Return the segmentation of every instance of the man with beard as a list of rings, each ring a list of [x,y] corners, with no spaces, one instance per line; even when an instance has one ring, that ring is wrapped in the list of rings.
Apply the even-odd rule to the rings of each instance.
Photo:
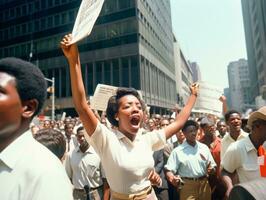
[[[89,194],[91,200],[100,200],[102,195],[102,187],[103,185],[100,167],[100,160],[99,156],[95,153],[94,149],[88,144],[84,137],[85,131],[84,127],[78,127],[76,136],[79,146],[74,149],[71,153],[67,155],[65,166],[68,175],[74,187],[73,195],[76,200],[87,200],[87,194],[85,188],[89,188]]]
[[[238,111],[234,110],[229,110],[225,115],[225,121],[229,128],[229,133],[225,135],[221,142],[221,159],[223,159],[223,157],[226,151],[230,144],[234,143],[236,141],[244,138],[248,136],[248,134],[241,129],[242,122],[241,119],[241,115]]]

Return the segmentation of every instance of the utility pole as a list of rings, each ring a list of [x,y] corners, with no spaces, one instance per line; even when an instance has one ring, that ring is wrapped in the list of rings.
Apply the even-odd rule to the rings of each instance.
[[[55,79],[53,76],[52,79],[45,78],[45,80],[52,83],[52,86],[48,88],[48,89],[49,91],[52,95],[52,108],[51,119],[54,120],[55,118]],[[49,90],[49,89],[51,88],[51,90]]]

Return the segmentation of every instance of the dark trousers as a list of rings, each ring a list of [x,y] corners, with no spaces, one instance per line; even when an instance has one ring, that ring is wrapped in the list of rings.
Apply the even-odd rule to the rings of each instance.
[[[156,195],[158,199],[159,200],[169,200],[169,198],[168,189],[154,187],[154,190]]]

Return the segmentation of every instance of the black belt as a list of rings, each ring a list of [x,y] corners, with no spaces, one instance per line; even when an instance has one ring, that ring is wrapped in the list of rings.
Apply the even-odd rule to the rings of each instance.
[[[98,189],[102,187],[103,185],[100,186],[92,188],[90,186],[89,191],[93,191]],[[81,189],[75,188],[73,189],[79,192],[85,192],[85,189]]]
[[[195,178],[191,177],[182,177],[182,179],[193,180],[194,181],[198,181],[203,180],[207,178],[206,176],[202,176],[200,177]]]

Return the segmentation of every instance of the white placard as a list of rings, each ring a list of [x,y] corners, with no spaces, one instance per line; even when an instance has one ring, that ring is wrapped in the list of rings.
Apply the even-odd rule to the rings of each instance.
[[[91,102],[91,108],[96,110],[105,111],[106,111],[108,101],[110,97],[116,94],[117,88],[118,87],[108,85],[100,84],[98,84],[96,88],[93,96]]]
[[[72,33],[72,39],[71,44],[75,43],[80,40],[89,35],[90,34],[95,22],[99,15],[103,5],[104,1],[105,0],[82,0],[76,19]]]

